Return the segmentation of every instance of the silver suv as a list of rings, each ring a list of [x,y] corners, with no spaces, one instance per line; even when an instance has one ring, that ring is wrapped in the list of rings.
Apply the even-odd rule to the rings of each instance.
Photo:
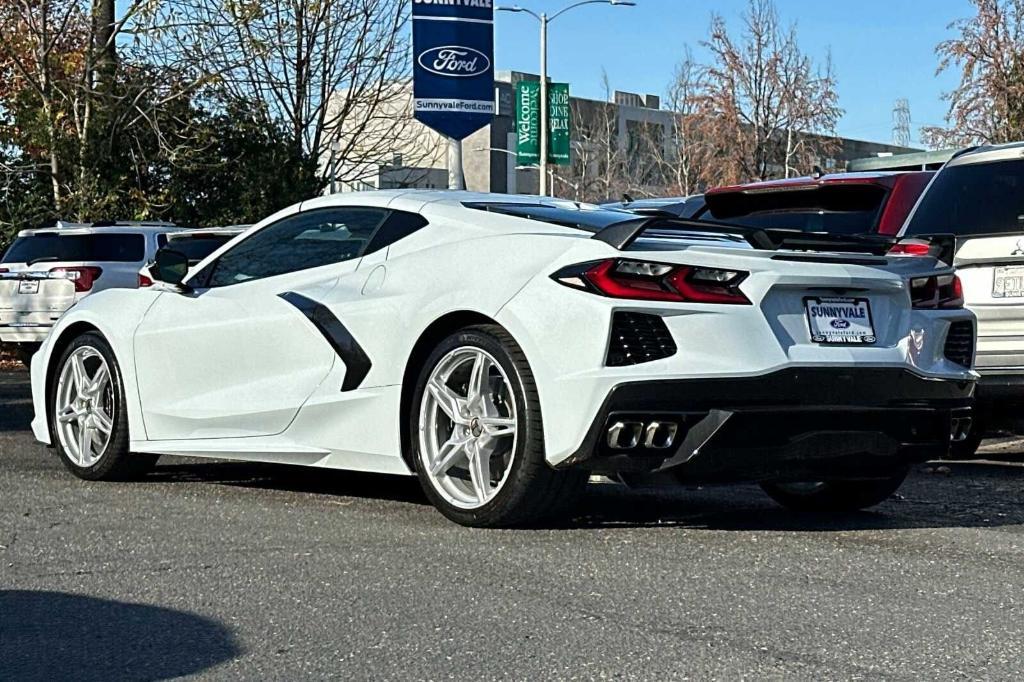
[[[0,342],[13,345],[24,360],[31,355],[62,313],[83,297],[102,289],[139,287],[139,269],[152,259],[156,251],[166,240],[166,235],[183,229],[164,222],[127,222],[84,224],[58,222],[55,227],[22,230],[0,260]]]
[[[1024,402],[1024,142],[968,149],[954,156],[935,176],[906,222],[900,235],[910,237],[933,234],[956,234],[955,266],[961,282],[966,306],[976,314],[978,323],[975,369],[982,375],[977,391],[976,423],[970,445],[961,455],[972,454],[985,429],[1017,414]]]

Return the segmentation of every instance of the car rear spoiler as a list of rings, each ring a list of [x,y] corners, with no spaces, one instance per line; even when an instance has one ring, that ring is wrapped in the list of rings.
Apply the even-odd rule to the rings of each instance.
[[[595,233],[592,238],[606,243],[618,250],[625,250],[646,233],[657,233],[658,237],[692,234],[727,235],[746,242],[753,248],[760,250],[783,250],[840,253],[857,253],[884,256],[904,240],[891,236],[872,234],[848,235],[780,229],[766,229],[659,216],[653,216],[614,224]],[[917,235],[912,240],[928,242],[929,254],[948,264],[952,264],[956,241],[953,235]]]

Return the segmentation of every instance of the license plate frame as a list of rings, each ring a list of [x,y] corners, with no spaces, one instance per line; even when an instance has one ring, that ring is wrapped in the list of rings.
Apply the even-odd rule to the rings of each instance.
[[[18,287],[18,294],[24,294],[26,295],[37,294],[39,290],[39,280],[20,280]]]
[[[873,321],[869,299],[861,297],[822,297],[810,296],[803,299],[805,313],[812,342],[823,345],[869,346],[878,343]],[[819,315],[815,314],[816,306],[820,309]],[[831,314],[842,310],[844,314]],[[857,315],[861,310],[864,315]],[[828,310],[820,310],[826,306]]]
[[[992,298],[1024,298],[1024,266],[998,266],[993,269]],[[1015,288],[1006,289],[1006,280],[1011,278],[1016,278]]]

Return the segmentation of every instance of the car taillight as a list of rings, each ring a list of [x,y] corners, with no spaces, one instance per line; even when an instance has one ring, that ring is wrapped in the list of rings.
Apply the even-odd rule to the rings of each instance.
[[[888,254],[893,255],[928,256],[932,254],[932,246],[929,242],[914,240],[902,241],[894,245],[889,249]]]
[[[955,275],[941,275],[911,279],[911,298],[914,309],[939,309],[962,308],[964,303],[962,285],[960,279]]]
[[[138,287],[143,288],[152,286],[154,283],[152,279],[148,276],[140,273],[138,277]]]
[[[564,285],[614,298],[656,301],[751,305],[749,300],[737,287],[749,274],[741,271],[620,259],[611,259],[566,267],[552,275],[553,279]]]
[[[63,278],[73,281],[75,292],[85,292],[90,291],[94,283],[102,275],[102,269],[98,267],[88,266],[82,267],[62,267],[51,269],[48,273],[58,278]]]
[[[0,273],[6,273],[10,272],[8,268],[0,268]]]

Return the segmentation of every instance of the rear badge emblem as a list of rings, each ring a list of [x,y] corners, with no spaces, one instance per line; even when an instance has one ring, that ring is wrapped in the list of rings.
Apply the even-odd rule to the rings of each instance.
[[[1019,239],[1016,243],[1016,247],[1014,251],[1012,251],[1011,255],[1016,256],[1024,256],[1024,239]]]

